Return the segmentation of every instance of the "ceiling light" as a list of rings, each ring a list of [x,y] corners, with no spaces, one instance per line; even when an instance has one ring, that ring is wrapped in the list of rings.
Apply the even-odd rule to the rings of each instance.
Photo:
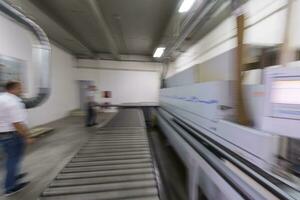
[[[153,57],[158,58],[160,58],[163,54],[166,48],[164,47],[158,47],[155,52],[153,56]]]
[[[195,0],[183,0],[183,1],[178,11],[179,13],[183,13],[189,11],[195,2]]]

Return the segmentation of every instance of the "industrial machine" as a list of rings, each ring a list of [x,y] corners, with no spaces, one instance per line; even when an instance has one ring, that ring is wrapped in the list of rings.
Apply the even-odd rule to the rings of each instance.
[[[286,161],[283,167],[289,169],[295,174],[299,176],[300,172],[300,97],[300,66],[298,61],[293,63],[289,63],[287,67],[276,67],[267,69],[265,74],[266,90],[265,105],[264,116],[262,126],[262,130],[275,133],[281,136],[279,158]]]
[[[300,143],[299,139],[300,117],[300,104],[299,100],[300,90],[300,67],[299,62],[288,63],[287,67],[275,66],[270,67],[265,70],[265,85],[254,85],[245,87],[246,93],[248,109],[255,124],[255,129],[274,134],[278,137],[277,154],[278,154],[281,167],[288,168],[293,171],[293,173],[299,174],[300,154],[299,156],[300,151],[299,147]]]
[[[288,67],[270,67],[265,70],[265,85],[244,86],[244,93],[248,110],[254,124],[250,127],[243,126],[234,122],[235,109],[234,86],[234,81],[223,81],[199,83],[160,89],[160,106],[157,110],[158,123],[161,129],[187,167],[189,178],[189,199],[197,199],[199,189],[210,199],[299,199],[299,187],[296,180],[297,174],[285,167],[285,176],[279,176],[277,172],[280,167],[281,157],[285,162],[292,163],[293,168],[299,167],[299,152],[296,147],[299,136],[300,104],[300,66],[292,62]],[[289,176],[286,174],[294,174]]]
[[[298,61],[294,63],[290,63],[287,67],[280,67],[270,68],[266,70],[265,74],[266,89],[265,108],[265,112],[264,116],[262,129],[266,131],[273,132],[281,135],[299,139],[300,137],[299,128],[300,130],[300,66]]]

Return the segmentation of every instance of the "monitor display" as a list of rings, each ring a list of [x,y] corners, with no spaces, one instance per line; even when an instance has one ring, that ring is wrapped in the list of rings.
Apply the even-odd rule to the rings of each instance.
[[[271,102],[277,104],[285,104],[300,105],[300,80],[277,80],[272,82]]]

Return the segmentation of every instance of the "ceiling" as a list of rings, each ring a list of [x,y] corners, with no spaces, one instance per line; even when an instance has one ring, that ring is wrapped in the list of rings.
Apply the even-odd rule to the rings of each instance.
[[[173,59],[188,48],[195,43],[216,26],[229,16],[231,12],[229,0],[197,0],[193,12],[189,12],[184,14],[180,14],[176,11],[183,0],[7,0],[19,7],[45,30],[50,39],[57,44],[66,49],[79,58],[110,59],[116,60],[137,59],[152,61],[161,61],[172,58]],[[165,58],[158,60],[153,60],[152,55],[158,45],[164,45],[170,51],[166,53]],[[196,26],[193,25],[196,20],[201,14],[205,15],[197,22]],[[211,18],[213,11],[220,13]],[[211,6],[206,15],[205,8]],[[221,11],[217,11],[217,9],[224,7]],[[188,29],[192,30],[186,34]],[[189,29],[192,25],[193,29]]]
[[[94,1],[101,16],[104,20],[106,26],[104,27],[97,22],[99,19],[95,17],[88,0],[15,0],[13,2],[22,8],[25,12],[30,14],[35,21],[46,31],[50,39],[54,41],[69,50],[78,57],[88,57],[111,53],[111,49],[109,41],[105,33],[106,30],[113,40],[115,51],[120,55],[152,56],[155,48],[158,44],[167,25],[177,5],[179,0],[98,0]],[[51,20],[46,20],[47,16]],[[58,25],[60,29],[56,28]],[[68,34],[62,33],[67,32]]]

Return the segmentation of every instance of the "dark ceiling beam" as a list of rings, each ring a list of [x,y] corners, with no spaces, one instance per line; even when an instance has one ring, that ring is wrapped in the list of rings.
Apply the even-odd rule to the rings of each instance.
[[[136,55],[132,54],[128,55],[123,54],[119,54],[120,60],[121,61],[132,61],[149,62],[157,62],[155,61],[154,61],[152,56]],[[97,55],[97,58],[101,60],[114,60],[114,57],[110,54],[101,53]]]
[[[176,35],[176,32],[174,26],[178,20],[179,16],[178,14],[178,10],[180,6],[183,1],[184,0],[179,0],[177,5],[176,5],[175,9],[172,14],[170,18],[165,27],[167,27],[163,30],[162,34],[159,39],[158,42],[155,47],[153,52],[154,54],[155,49],[159,46],[164,46],[166,47],[170,41],[174,39]],[[155,60],[160,60],[158,59],[157,59]],[[164,59],[166,59],[165,57]]]
[[[89,7],[92,12],[93,15],[96,20],[97,23],[100,30],[102,30],[106,38],[107,42],[109,48],[111,53],[116,60],[120,60],[121,59],[119,54],[117,45],[112,35],[111,31],[108,26],[105,20],[101,10],[99,7],[99,6],[95,0],[86,0],[86,3]]]
[[[83,48],[87,50],[90,57],[95,57],[96,55],[89,45],[85,42],[84,38],[81,37],[79,33],[72,28],[60,17],[54,14],[54,12],[50,10],[45,6],[45,2],[43,2],[36,0],[25,0],[23,1],[28,1],[38,8],[46,15],[70,35],[71,35],[73,40],[74,40],[82,46]],[[70,49],[71,52],[76,55],[78,53],[73,51],[75,50]],[[60,44],[63,46],[65,45]]]

